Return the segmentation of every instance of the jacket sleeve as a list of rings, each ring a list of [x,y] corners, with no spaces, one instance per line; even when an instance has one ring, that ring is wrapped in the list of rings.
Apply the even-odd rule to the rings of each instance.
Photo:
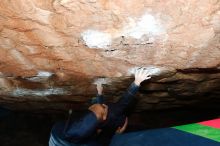
[[[97,104],[95,103],[103,104],[105,102],[104,99],[103,95],[101,95],[97,94],[97,96],[92,98],[91,104]]]
[[[134,95],[138,92],[139,86],[138,86],[134,83],[132,83],[128,88],[124,94],[122,96],[116,103],[116,105],[118,108],[118,112],[123,113],[128,107],[132,102],[134,98]]]
[[[64,130],[63,135],[64,133],[64,138],[70,141],[75,142],[79,142],[83,141],[93,135],[96,130],[96,129],[98,125],[98,121],[95,114],[91,111],[87,111],[89,112],[77,121],[73,122],[71,122],[67,123],[66,128]]]

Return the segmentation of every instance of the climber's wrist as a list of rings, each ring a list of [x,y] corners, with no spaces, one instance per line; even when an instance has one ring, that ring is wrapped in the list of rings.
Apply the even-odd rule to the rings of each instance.
[[[137,80],[135,80],[134,83],[135,85],[140,86],[140,84],[141,82]]]

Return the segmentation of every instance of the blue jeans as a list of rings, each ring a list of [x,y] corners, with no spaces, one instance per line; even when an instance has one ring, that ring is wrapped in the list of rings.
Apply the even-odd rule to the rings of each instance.
[[[60,140],[56,139],[51,133],[49,141],[49,146],[66,146],[65,143],[64,141],[64,143]],[[59,142],[58,143],[58,141],[59,141]],[[60,141],[61,141],[61,142],[60,143]]]
[[[58,146],[58,142],[54,139],[53,135],[51,133],[49,141],[49,146]]]
[[[52,133],[50,136],[49,142],[49,146],[99,146],[97,143],[92,141],[88,143],[84,144],[78,144],[70,143],[67,141],[65,141],[59,138],[56,138],[56,135],[55,137]]]
[[[54,137],[52,133],[49,140],[49,146],[87,146],[83,144],[78,144],[70,143],[66,141],[61,140],[63,139],[57,138],[55,136]]]

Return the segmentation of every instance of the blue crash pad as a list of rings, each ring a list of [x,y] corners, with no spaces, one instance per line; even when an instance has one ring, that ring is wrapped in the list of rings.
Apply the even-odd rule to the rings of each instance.
[[[199,136],[172,128],[162,128],[160,129],[148,130],[128,133],[122,134],[118,134],[114,136],[110,145],[111,146],[220,146],[220,143],[216,141]]]

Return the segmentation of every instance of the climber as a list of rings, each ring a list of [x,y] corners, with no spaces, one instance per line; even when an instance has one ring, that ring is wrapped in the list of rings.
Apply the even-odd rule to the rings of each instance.
[[[134,96],[138,90],[141,82],[151,78],[148,72],[145,68],[140,68],[135,70],[135,79],[134,81],[120,99],[115,103],[105,104],[104,99],[102,93],[103,88],[101,83],[97,85],[97,89],[98,93],[96,98],[92,100],[93,104],[89,107],[87,111],[82,117],[77,120],[57,123],[53,126],[49,142],[49,146],[107,146],[110,142],[113,135],[117,133],[122,133],[126,128],[128,122],[127,115],[127,111],[133,102]]]

